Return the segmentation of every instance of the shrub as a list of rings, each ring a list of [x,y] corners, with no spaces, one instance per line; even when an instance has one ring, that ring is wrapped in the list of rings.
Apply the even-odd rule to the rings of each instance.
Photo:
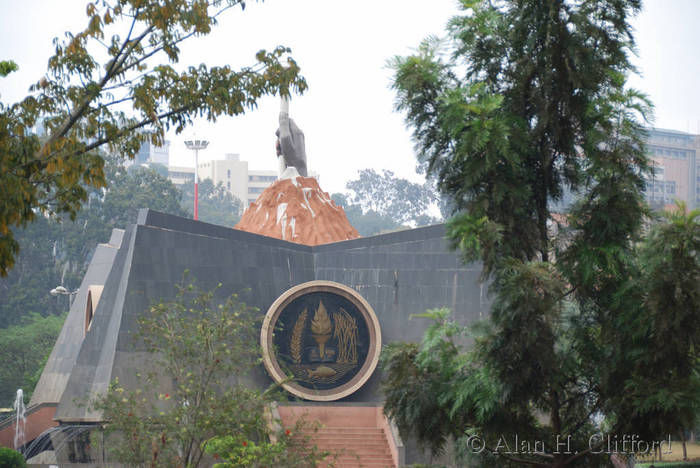
[[[5,468],[26,468],[27,465],[22,454],[19,452],[10,448],[0,447],[0,467]]]

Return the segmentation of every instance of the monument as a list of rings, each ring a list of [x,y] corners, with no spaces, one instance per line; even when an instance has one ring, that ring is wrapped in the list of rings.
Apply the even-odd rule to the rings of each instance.
[[[297,174],[303,177],[307,177],[307,164],[305,146],[305,138],[303,132],[289,116],[289,99],[284,97],[281,100],[281,107],[279,117],[279,127],[276,133],[277,138],[276,147],[276,151],[279,163],[279,172],[280,178],[284,178],[285,171],[289,168],[296,169]]]
[[[261,333],[261,343],[265,367],[272,378],[291,393],[306,400],[319,401],[334,401],[349,395],[361,387],[373,373],[377,365],[381,348],[381,333],[379,323],[371,306],[356,291],[339,283],[327,281],[311,281],[291,288],[283,294],[271,305],[263,323]],[[294,379],[288,383],[288,376]]]
[[[265,317],[260,333],[264,365],[253,374],[252,384],[266,387],[275,382],[282,382],[288,396],[276,410],[285,424],[302,413],[318,419],[334,436],[343,438],[344,431],[372,431],[386,446],[382,463],[395,466],[425,461],[414,443],[400,439],[382,413],[381,372],[377,365],[382,345],[396,341],[419,341],[430,321],[410,318],[430,308],[449,307],[462,324],[485,316],[488,304],[479,281],[481,265],[464,265],[458,253],[451,251],[443,224],[361,238],[341,210],[307,173],[303,133],[289,116],[288,103],[283,103],[280,115],[278,158],[284,163],[283,178],[271,185],[247,209],[235,229],[142,209],[135,223],[114,232],[108,244],[99,245],[34,393],[27,414],[28,445],[41,438],[37,429],[83,428],[64,437],[61,452],[57,435],[52,439],[57,462],[92,463],[100,456],[89,451],[89,431],[103,422],[102,415],[79,403],[81,396],[104,392],[115,379],[129,389],[138,385],[137,374],[149,371],[143,367],[145,349],[131,337],[140,315],[155,301],[171,299],[185,269],[202,289],[212,289],[220,283],[221,296],[238,293],[243,301],[258,308]],[[362,443],[349,450],[364,450]]]

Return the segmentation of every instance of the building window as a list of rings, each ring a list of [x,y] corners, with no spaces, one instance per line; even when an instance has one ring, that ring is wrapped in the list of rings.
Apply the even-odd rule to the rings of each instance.
[[[229,178],[230,180],[231,176],[231,171],[229,168],[227,171],[227,178]]]
[[[230,192],[231,188],[231,184],[229,180],[227,183],[227,188]]]
[[[253,175],[248,176],[249,182],[273,182],[277,180],[277,176],[254,175]]]

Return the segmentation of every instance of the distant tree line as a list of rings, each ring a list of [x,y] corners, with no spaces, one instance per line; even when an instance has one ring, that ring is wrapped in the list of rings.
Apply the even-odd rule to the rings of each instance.
[[[0,406],[11,406],[16,389],[24,388],[26,396],[30,394],[62,326],[70,302],[67,296],[52,297],[49,293],[50,288],[60,285],[71,291],[78,288],[98,243],[108,241],[113,228],[123,228],[136,220],[138,210],[145,207],[174,215],[191,217],[193,209],[193,189],[185,187],[182,191],[155,169],[138,166],[124,167],[117,158],[106,157],[105,171],[108,185],[106,189],[94,189],[89,192],[88,200],[73,222],[66,217],[48,218],[40,215],[23,229],[14,229],[14,236],[23,247],[7,277],[0,279]],[[199,216],[202,221],[232,227],[240,218],[243,204],[220,184],[215,186],[210,179],[205,179],[199,186]]]

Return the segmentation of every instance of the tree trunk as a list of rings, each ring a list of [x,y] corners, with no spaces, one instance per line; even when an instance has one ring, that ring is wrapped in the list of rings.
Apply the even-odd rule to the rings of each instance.
[[[683,457],[683,461],[687,461],[688,457],[687,456],[687,449],[686,444],[685,431],[681,431],[680,434],[682,445]]]

